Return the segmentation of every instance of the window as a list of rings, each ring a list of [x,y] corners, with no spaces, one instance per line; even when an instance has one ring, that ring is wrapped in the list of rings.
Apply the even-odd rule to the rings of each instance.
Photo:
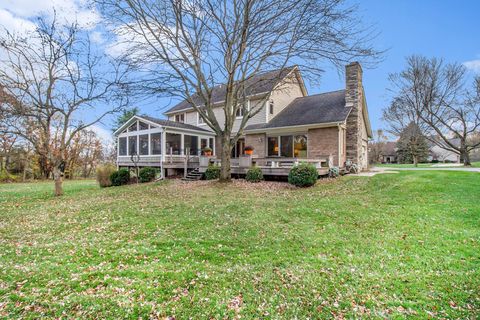
[[[202,150],[207,147],[208,139],[204,138],[203,138],[199,141],[201,141],[200,144],[200,146],[201,150]]]
[[[244,104],[243,106],[239,107],[236,111],[236,117],[238,118],[242,118],[244,116],[245,112],[248,112],[250,108],[250,102],[248,99]]]
[[[274,103],[272,99],[269,103],[269,112],[270,114],[274,114]]]
[[[126,156],[127,154],[127,138],[125,137],[120,137],[118,140],[119,155],[122,156]]]
[[[148,149],[149,151],[148,144],[148,134],[144,134],[146,135],[140,135],[139,138],[139,154],[142,155],[147,155],[149,154]]]
[[[280,156],[285,157],[293,157],[293,136],[281,136],[280,143]]]
[[[279,147],[278,144],[278,137],[268,137],[267,147],[268,151],[268,156],[278,156]]]
[[[179,114],[175,115],[175,122],[179,122],[184,123],[185,121],[185,114],[183,113],[181,114]]]
[[[307,158],[307,139],[306,135],[297,135],[295,136],[294,137],[294,157],[303,158]]]
[[[198,153],[198,137],[196,136],[184,135],[184,146],[185,150],[188,150],[190,155],[197,155]]]
[[[214,147],[214,138],[209,138],[209,146],[213,151]]]
[[[307,158],[307,135],[298,135],[292,136],[273,136],[267,138],[267,156],[278,156],[291,158],[292,157],[303,158]]]
[[[128,137],[128,154],[130,155],[137,154],[137,136],[132,136]]]
[[[150,142],[151,154],[154,155],[159,155],[162,153],[161,138],[162,133],[154,133],[150,135],[151,140]]]
[[[197,113],[198,119],[198,124],[204,124],[205,123],[203,118],[202,117],[199,113]]]
[[[139,130],[147,130],[149,129],[149,125],[143,122],[139,121]]]
[[[136,120],[133,124],[128,127],[128,131],[131,132],[137,131],[137,123]]]
[[[181,153],[181,135],[179,134],[167,133],[166,136],[166,142],[167,154],[180,155]]]

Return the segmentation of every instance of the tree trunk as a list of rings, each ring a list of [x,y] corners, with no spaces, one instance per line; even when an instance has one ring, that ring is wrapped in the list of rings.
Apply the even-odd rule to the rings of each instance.
[[[55,196],[62,196],[63,194],[63,184],[62,173],[60,169],[61,168],[55,167],[53,171],[55,186]]]
[[[418,160],[416,155],[414,155],[413,158],[413,162],[415,167],[418,167]]]
[[[228,136],[222,136],[221,139],[222,148],[221,151],[221,162],[220,181],[223,182],[230,182],[231,180],[231,156],[230,137]]]
[[[461,153],[460,159],[464,166],[471,166],[470,157],[469,153],[466,149],[466,148],[462,150]]]

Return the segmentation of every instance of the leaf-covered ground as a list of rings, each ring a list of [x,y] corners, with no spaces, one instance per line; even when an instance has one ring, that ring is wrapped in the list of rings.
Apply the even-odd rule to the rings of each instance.
[[[184,183],[177,181],[99,189],[93,181],[66,182],[66,195],[60,199],[52,197],[52,183],[41,183],[0,185],[0,318],[100,318],[241,319],[372,318],[448,318],[475,319],[480,316],[480,173],[436,172],[409,172],[371,177],[343,177],[337,180],[323,180],[311,189],[294,189],[280,183],[249,184],[239,181],[227,186],[213,182]]]

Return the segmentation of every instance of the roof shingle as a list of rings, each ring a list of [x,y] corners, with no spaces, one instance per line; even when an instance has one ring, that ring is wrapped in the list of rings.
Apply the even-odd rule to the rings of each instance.
[[[141,118],[145,119],[158,124],[162,126],[177,128],[187,129],[192,130],[208,132],[213,132],[193,125],[172,121],[164,119],[160,119],[148,116],[143,116],[142,114]]]
[[[289,74],[295,67],[287,67],[282,69],[270,71],[254,76],[245,82],[246,95],[249,96],[272,91],[279,81]],[[218,85],[213,88],[212,93],[212,103],[222,102],[225,98],[226,85]],[[185,110],[193,108],[187,100],[184,100],[165,112],[165,114],[171,113],[177,111]],[[198,95],[196,94],[192,97],[198,107],[203,104],[203,99]]]
[[[296,98],[276,116],[267,123],[246,126],[245,130],[269,129],[273,128],[326,123],[340,122],[345,121],[352,108],[345,107],[345,90],[339,90],[320,94]]]

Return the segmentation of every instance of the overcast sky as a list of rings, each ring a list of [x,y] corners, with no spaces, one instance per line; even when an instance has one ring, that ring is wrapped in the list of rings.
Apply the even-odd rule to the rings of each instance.
[[[389,73],[401,71],[404,66],[405,57],[412,54],[417,54],[444,58],[448,62],[461,62],[470,70],[470,75],[480,72],[480,20],[478,16],[480,11],[480,1],[428,0],[393,1],[373,0],[361,0],[360,5],[360,12],[366,24],[374,24],[381,35],[375,41],[379,49],[388,49],[384,59],[375,69],[364,69],[364,84],[371,121],[374,130],[385,126],[381,121],[381,110],[388,102],[388,95],[385,90],[389,85],[387,79]],[[40,14],[51,15],[55,6],[59,18],[68,21],[76,20],[90,35],[93,42],[102,49],[109,48],[102,33],[102,16],[94,9],[87,7],[87,0],[0,0],[0,25],[9,30],[19,32],[34,29],[34,18]],[[344,78],[334,68],[327,68],[319,86],[312,87],[307,82],[307,87],[310,94],[336,90],[344,88]],[[142,112],[157,117],[162,117],[162,111],[176,102],[169,99],[161,99],[153,101],[139,101],[134,104],[140,107]],[[94,128],[105,140],[110,136],[112,119],[107,119],[103,124]]]

